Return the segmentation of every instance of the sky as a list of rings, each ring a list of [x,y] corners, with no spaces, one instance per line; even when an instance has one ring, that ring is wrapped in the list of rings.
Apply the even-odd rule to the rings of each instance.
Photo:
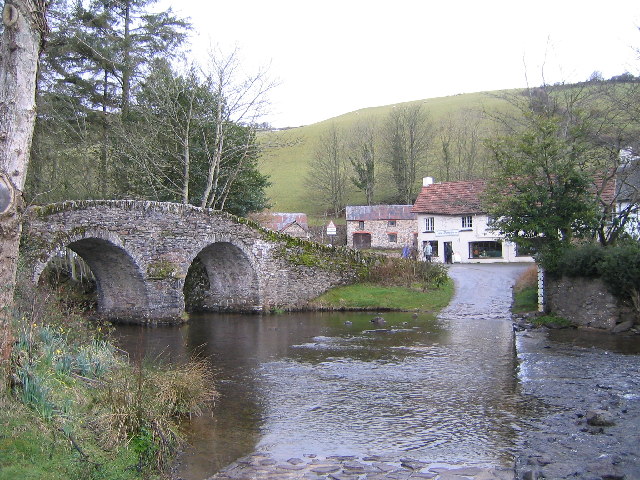
[[[534,1],[508,0],[321,0],[162,0],[160,6],[170,6],[178,16],[190,17],[193,25],[192,56],[203,61],[213,45],[227,53],[238,47],[242,68],[250,74],[268,66],[268,75],[279,84],[269,95],[271,106],[263,120],[276,127],[297,126],[310,124],[363,108],[466,93],[587,80],[595,70],[606,78],[626,72],[640,75],[640,60],[636,51],[640,46],[640,3],[636,0],[540,0]]]

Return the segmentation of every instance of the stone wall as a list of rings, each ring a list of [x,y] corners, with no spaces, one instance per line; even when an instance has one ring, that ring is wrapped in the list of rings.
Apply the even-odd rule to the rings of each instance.
[[[415,236],[417,232],[417,223],[415,219],[407,220],[395,220],[395,225],[389,225],[389,220],[364,220],[364,229],[359,229],[359,221],[355,220],[351,220],[347,222],[347,245],[353,247],[354,243],[353,238],[354,233],[359,232],[371,233],[371,247],[385,249],[402,249],[405,245],[411,247],[414,243]],[[389,239],[389,234],[395,234],[396,241],[392,243]]]
[[[80,255],[88,264],[96,277],[100,313],[113,317],[136,317],[154,320],[177,318],[184,312],[185,304],[183,288],[191,266],[197,259],[207,272],[209,290],[203,293],[204,303],[201,307],[214,311],[262,311],[276,309],[290,310],[304,308],[305,304],[331,287],[353,282],[357,277],[361,259],[359,253],[343,248],[326,247],[265,229],[250,221],[224,213],[179,204],[127,201],[85,201],[30,208],[25,228],[28,241],[24,251],[32,280],[36,281],[51,258],[68,247]]]
[[[634,315],[630,308],[624,305],[614,296],[608,290],[600,278],[583,278],[563,277],[558,279],[547,276],[545,280],[545,301],[547,309],[554,314],[567,319],[576,325],[607,330],[612,330],[623,324],[633,323]]]

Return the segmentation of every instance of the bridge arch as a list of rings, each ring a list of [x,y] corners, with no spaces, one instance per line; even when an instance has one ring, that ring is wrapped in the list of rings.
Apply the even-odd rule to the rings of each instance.
[[[89,266],[95,277],[98,300],[98,313],[111,316],[125,315],[134,317],[138,312],[142,315],[148,311],[149,301],[145,278],[139,265],[143,264],[141,257],[130,251],[119,236],[113,232],[97,229],[89,229],[84,232],[69,236],[52,246],[51,250],[45,255],[46,261],[38,262],[34,271],[33,280],[37,282],[46,266],[53,257],[66,248],[70,249],[80,256]]]
[[[185,306],[188,311],[211,311],[215,312],[226,311],[243,312],[259,311],[262,307],[262,295],[258,272],[254,257],[248,249],[243,245],[228,238],[218,238],[202,247],[192,256],[185,284]]]

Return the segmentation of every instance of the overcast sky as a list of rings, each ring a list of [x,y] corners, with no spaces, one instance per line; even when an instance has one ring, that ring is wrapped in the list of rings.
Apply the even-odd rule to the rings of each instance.
[[[268,64],[270,76],[281,83],[270,95],[272,104],[271,113],[265,120],[277,127],[309,124],[362,108],[463,93],[538,85],[544,80],[548,83],[582,81],[597,69],[606,78],[628,71],[640,75],[640,62],[634,48],[640,48],[640,2],[636,0],[544,0],[532,1],[510,0],[321,0],[163,0],[161,5],[170,5],[177,14],[191,18],[194,28],[194,56],[203,56],[209,45],[218,45],[227,51],[239,46],[243,66],[250,72]]]

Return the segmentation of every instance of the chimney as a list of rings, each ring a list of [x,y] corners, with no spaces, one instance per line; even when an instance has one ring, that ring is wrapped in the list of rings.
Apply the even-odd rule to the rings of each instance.
[[[423,187],[427,187],[433,184],[434,182],[434,181],[433,177],[424,177],[423,180]]]

